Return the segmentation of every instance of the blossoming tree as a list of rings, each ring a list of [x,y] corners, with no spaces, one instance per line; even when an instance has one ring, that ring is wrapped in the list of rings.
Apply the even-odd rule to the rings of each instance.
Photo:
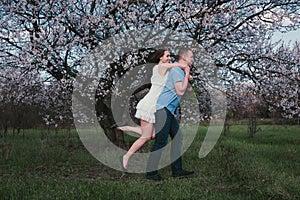
[[[217,69],[213,71],[204,70],[195,64],[193,69],[194,81],[193,85],[196,89],[206,77],[213,74],[223,79],[224,89],[231,91],[236,83],[251,81],[255,85],[254,90],[262,95],[271,107],[281,109],[285,117],[299,117],[299,42],[288,46],[271,41],[275,31],[284,32],[300,28],[299,1],[295,0],[230,0],[176,1],[121,0],[107,1],[93,0],[2,0],[0,4],[0,38],[1,42],[0,55],[0,64],[1,76],[7,78],[11,70],[18,69],[20,73],[35,74],[43,78],[52,77],[62,84],[66,90],[73,92],[73,81],[82,67],[82,60],[110,37],[131,30],[138,30],[148,27],[159,26],[177,32],[182,32],[202,46],[210,54],[214,61]],[[111,63],[101,67],[94,75],[101,77],[100,82],[104,87],[99,94],[100,104],[106,102],[109,97],[117,78],[126,72],[128,65],[135,66],[133,59],[127,61],[125,65],[120,56],[114,56],[116,49],[107,47],[106,52],[107,56],[111,56]],[[107,131],[112,140],[117,140],[114,131]],[[108,119],[111,114],[109,106],[105,112]],[[109,124],[102,124],[106,129]],[[8,81],[1,84],[12,84]],[[158,44],[164,41],[156,40]],[[20,92],[20,96],[27,94]],[[124,40],[129,35],[124,35]]]

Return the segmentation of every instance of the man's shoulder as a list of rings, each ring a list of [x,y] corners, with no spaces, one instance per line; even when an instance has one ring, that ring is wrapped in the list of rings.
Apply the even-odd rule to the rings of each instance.
[[[172,69],[171,67],[170,73],[171,75],[175,75],[182,76],[183,75],[184,77],[184,71],[179,67],[173,67]]]
[[[174,67],[170,69],[170,72],[183,72],[183,70],[178,66],[176,67]]]

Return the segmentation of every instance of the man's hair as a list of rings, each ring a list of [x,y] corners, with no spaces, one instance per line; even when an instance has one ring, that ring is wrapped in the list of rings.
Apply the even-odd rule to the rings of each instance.
[[[181,49],[180,47],[178,54],[179,58],[185,55],[190,51],[192,50],[190,48],[182,47]]]

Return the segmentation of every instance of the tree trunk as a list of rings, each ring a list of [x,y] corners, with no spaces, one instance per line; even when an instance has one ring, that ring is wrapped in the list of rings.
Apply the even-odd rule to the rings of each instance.
[[[123,132],[116,129],[112,129],[111,126],[116,123],[113,117],[112,111],[110,107],[105,103],[105,99],[101,99],[99,98],[96,103],[97,117],[99,117],[100,120],[99,121],[100,125],[103,129],[106,135],[111,142],[119,146],[124,146],[125,144],[124,138],[124,134],[120,133]]]

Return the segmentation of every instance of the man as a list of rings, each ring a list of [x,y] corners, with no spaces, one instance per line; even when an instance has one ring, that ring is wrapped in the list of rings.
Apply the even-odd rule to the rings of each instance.
[[[172,68],[169,72],[165,87],[157,100],[155,118],[156,118],[155,129],[157,131],[155,141],[152,147],[147,166],[147,173],[146,178],[153,180],[161,180],[162,178],[158,173],[158,166],[161,156],[163,148],[167,145],[168,141],[168,135],[172,138],[171,150],[172,170],[172,177],[180,177],[189,176],[195,173],[191,171],[187,171],[182,168],[182,160],[181,156],[182,148],[182,138],[183,136],[179,126],[178,122],[174,116],[179,105],[181,97],[185,92],[188,85],[188,81],[190,77],[190,67],[194,61],[193,54],[192,50],[185,48],[181,48],[178,54],[179,56],[178,62],[185,65],[190,66],[183,70],[179,67]]]

